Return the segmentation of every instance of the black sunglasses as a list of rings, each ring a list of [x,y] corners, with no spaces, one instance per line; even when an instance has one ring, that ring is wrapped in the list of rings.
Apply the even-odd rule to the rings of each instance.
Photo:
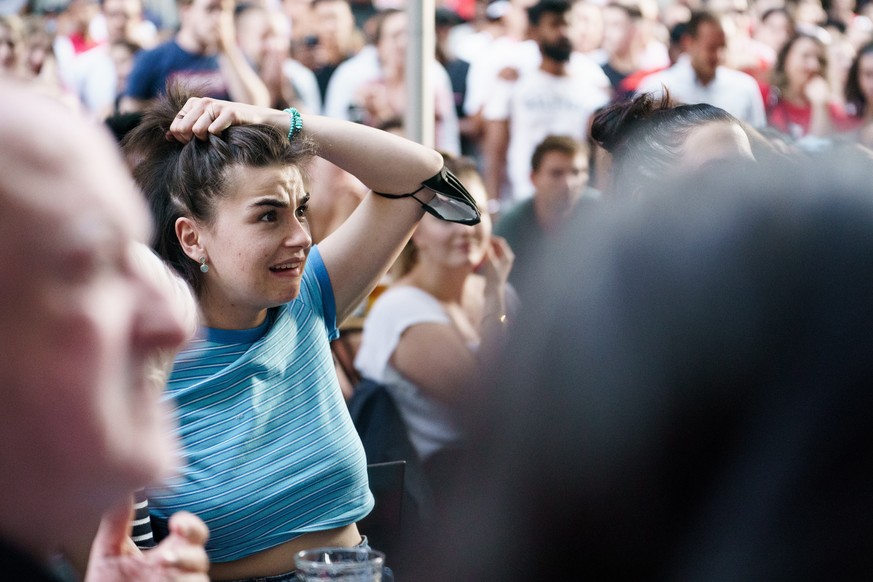
[[[444,165],[440,172],[422,183],[422,187],[413,192],[404,194],[388,194],[376,192],[376,194],[387,198],[396,199],[410,197],[417,201],[427,213],[441,220],[468,225],[474,225],[480,222],[481,216],[476,202],[456,176],[455,177]],[[434,198],[428,202],[423,202],[414,195],[426,187],[435,192]]]

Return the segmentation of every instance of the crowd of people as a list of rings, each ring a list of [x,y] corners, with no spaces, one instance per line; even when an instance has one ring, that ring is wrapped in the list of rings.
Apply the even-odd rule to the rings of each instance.
[[[296,580],[294,557],[301,550],[325,546],[370,547],[364,520],[374,507],[367,461],[401,449],[415,475],[417,511],[388,560],[403,580],[529,579],[603,573],[662,578],[813,577],[871,566],[868,430],[861,416],[869,408],[873,227],[873,3],[838,0],[437,0],[436,51],[428,69],[436,132],[429,147],[405,138],[409,21],[403,3],[384,0],[21,0],[0,5],[0,211],[4,361],[0,383],[9,403],[4,416],[4,495],[0,504],[0,571],[19,572],[21,580]],[[403,427],[400,447],[375,451],[354,414],[375,385]],[[336,351],[341,335],[354,350],[351,359]]]
[[[724,109],[752,127],[805,147],[823,147],[824,140],[847,139],[871,145],[867,100],[873,92],[864,74],[864,57],[873,45],[873,21],[869,2],[838,0],[686,0],[664,4],[648,0],[437,0],[437,49],[429,69],[435,116],[435,147],[444,153],[473,155],[484,178],[492,213],[531,196],[530,157],[537,144],[550,134],[567,135],[585,143],[587,123],[596,109],[639,93],[668,91],[677,103],[705,102]],[[43,88],[97,119],[139,110],[164,89],[167,80],[182,78],[197,85],[206,96],[265,106],[294,106],[305,112],[352,120],[383,129],[402,128],[406,110],[405,70],[409,28],[402,3],[383,0],[186,0],[176,3],[159,0],[32,0],[9,3],[0,17],[3,71],[16,76],[37,79]]]

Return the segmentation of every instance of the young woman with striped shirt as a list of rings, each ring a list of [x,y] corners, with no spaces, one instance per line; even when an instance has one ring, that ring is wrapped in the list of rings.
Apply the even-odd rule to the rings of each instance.
[[[394,135],[344,121],[188,96],[172,86],[128,137],[124,144],[136,178],[150,201],[158,226],[157,252],[193,286],[204,318],[200,335],[177,356],[166,392],[177,411],[183,454],[181,472],[164,487],[149,490],[149,507],[158,533],[169,515],[183,507],[202,518],[210,528],[209,551],[212,580],[293,579],[294,555],[298,550],[319,546],[356,546],[364,541],[355,524],[373,508],[363,448],[351,422],[336,379],[328,342],[337,336],[337,325],[365,298],[405,245],[425,209],[458,221],[475,222],[479,216],[465,191],[445,171],[439,153]],[[316,247],[312,246],[306,215],[308,197],[304,165],[315,153],[354,175],[372,189],[351,218]],[[413,200],[392,199],[411,192]]]

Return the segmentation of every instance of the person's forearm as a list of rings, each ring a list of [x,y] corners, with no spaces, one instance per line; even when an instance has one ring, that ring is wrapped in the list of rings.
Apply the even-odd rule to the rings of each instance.
[[[373,191],[394,194],[416,191],[423,182],[438,173],[443,165],[442,156],[434,150],[384,131],[353,123],[320,116],[303,115],[304,132],[313,137],[317,142],[319,156],[331,162],[355,176]]]
[[[281,67],[282,63],[271,55],[268,55],[262,66],[260,77],[268,91],[269,97],[269,103],[271,107],[285,107],[282,95],[282,90],[283,76]]]
[[[423,214],[423,210],[418,203],[410,199],[394,200],[370,194],[337,230],[320,243],[321,254],[329,273],[333,287],[338,323],[356,308],[396,259]],[[437,174],[443,166],[443,157],[434,150],[392,134],[362,125],[321,116],[303,115],[303,131],[315,140],[321,157],[355,176],[371,190],[389,194],[402,194],[419,190],[422,182]],[[434,193],[425,189],[416,196],[422,202],[430,201]]]
[[[504,289],[504,284],[498,295],[489,300],[487,294],[479,329],[481,341],[477,355],[477,361],[481,364],[487,362],[500,352],[510,323],[507,312]]]
[[[270,93],[267,87],[247,61],[239,48],[234,46],[226,49],[219,57],[219,65],[227,86],[231,100],[261,106],[270,106]]]
[[[487,195],[489,199],[499,200],[502,185],[505,166],[502,160],[492,155],[486,155],[485,166],[484,184],[486,189]]]
[[[509,128],[508,121],[494,120],[485,120],[483,127],[483,146],[482,153],[485,161],[484,176],[484,183],[488,197],[499,201],[504,180],[509,138]]]
[[[505,283],[501,284],[494,284],[486,283],[484,294],[483,313],[485,318],[492,317],[500,318],[506,316]]]
[[[811,110],[810,124],[808,134],[812,136],[821,137],[827,137],[831,135],[833,129],[830,114],[829,106],[826,102],[822,104],[812,104]]]

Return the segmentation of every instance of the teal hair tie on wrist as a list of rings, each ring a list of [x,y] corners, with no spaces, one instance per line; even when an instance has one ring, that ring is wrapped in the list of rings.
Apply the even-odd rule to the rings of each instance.
[[[290,141],[303,130],[303,126],[302,117],[299,111],[293,107],[282,110],[290,115],[290,124],[288,134],[288,140]]]

